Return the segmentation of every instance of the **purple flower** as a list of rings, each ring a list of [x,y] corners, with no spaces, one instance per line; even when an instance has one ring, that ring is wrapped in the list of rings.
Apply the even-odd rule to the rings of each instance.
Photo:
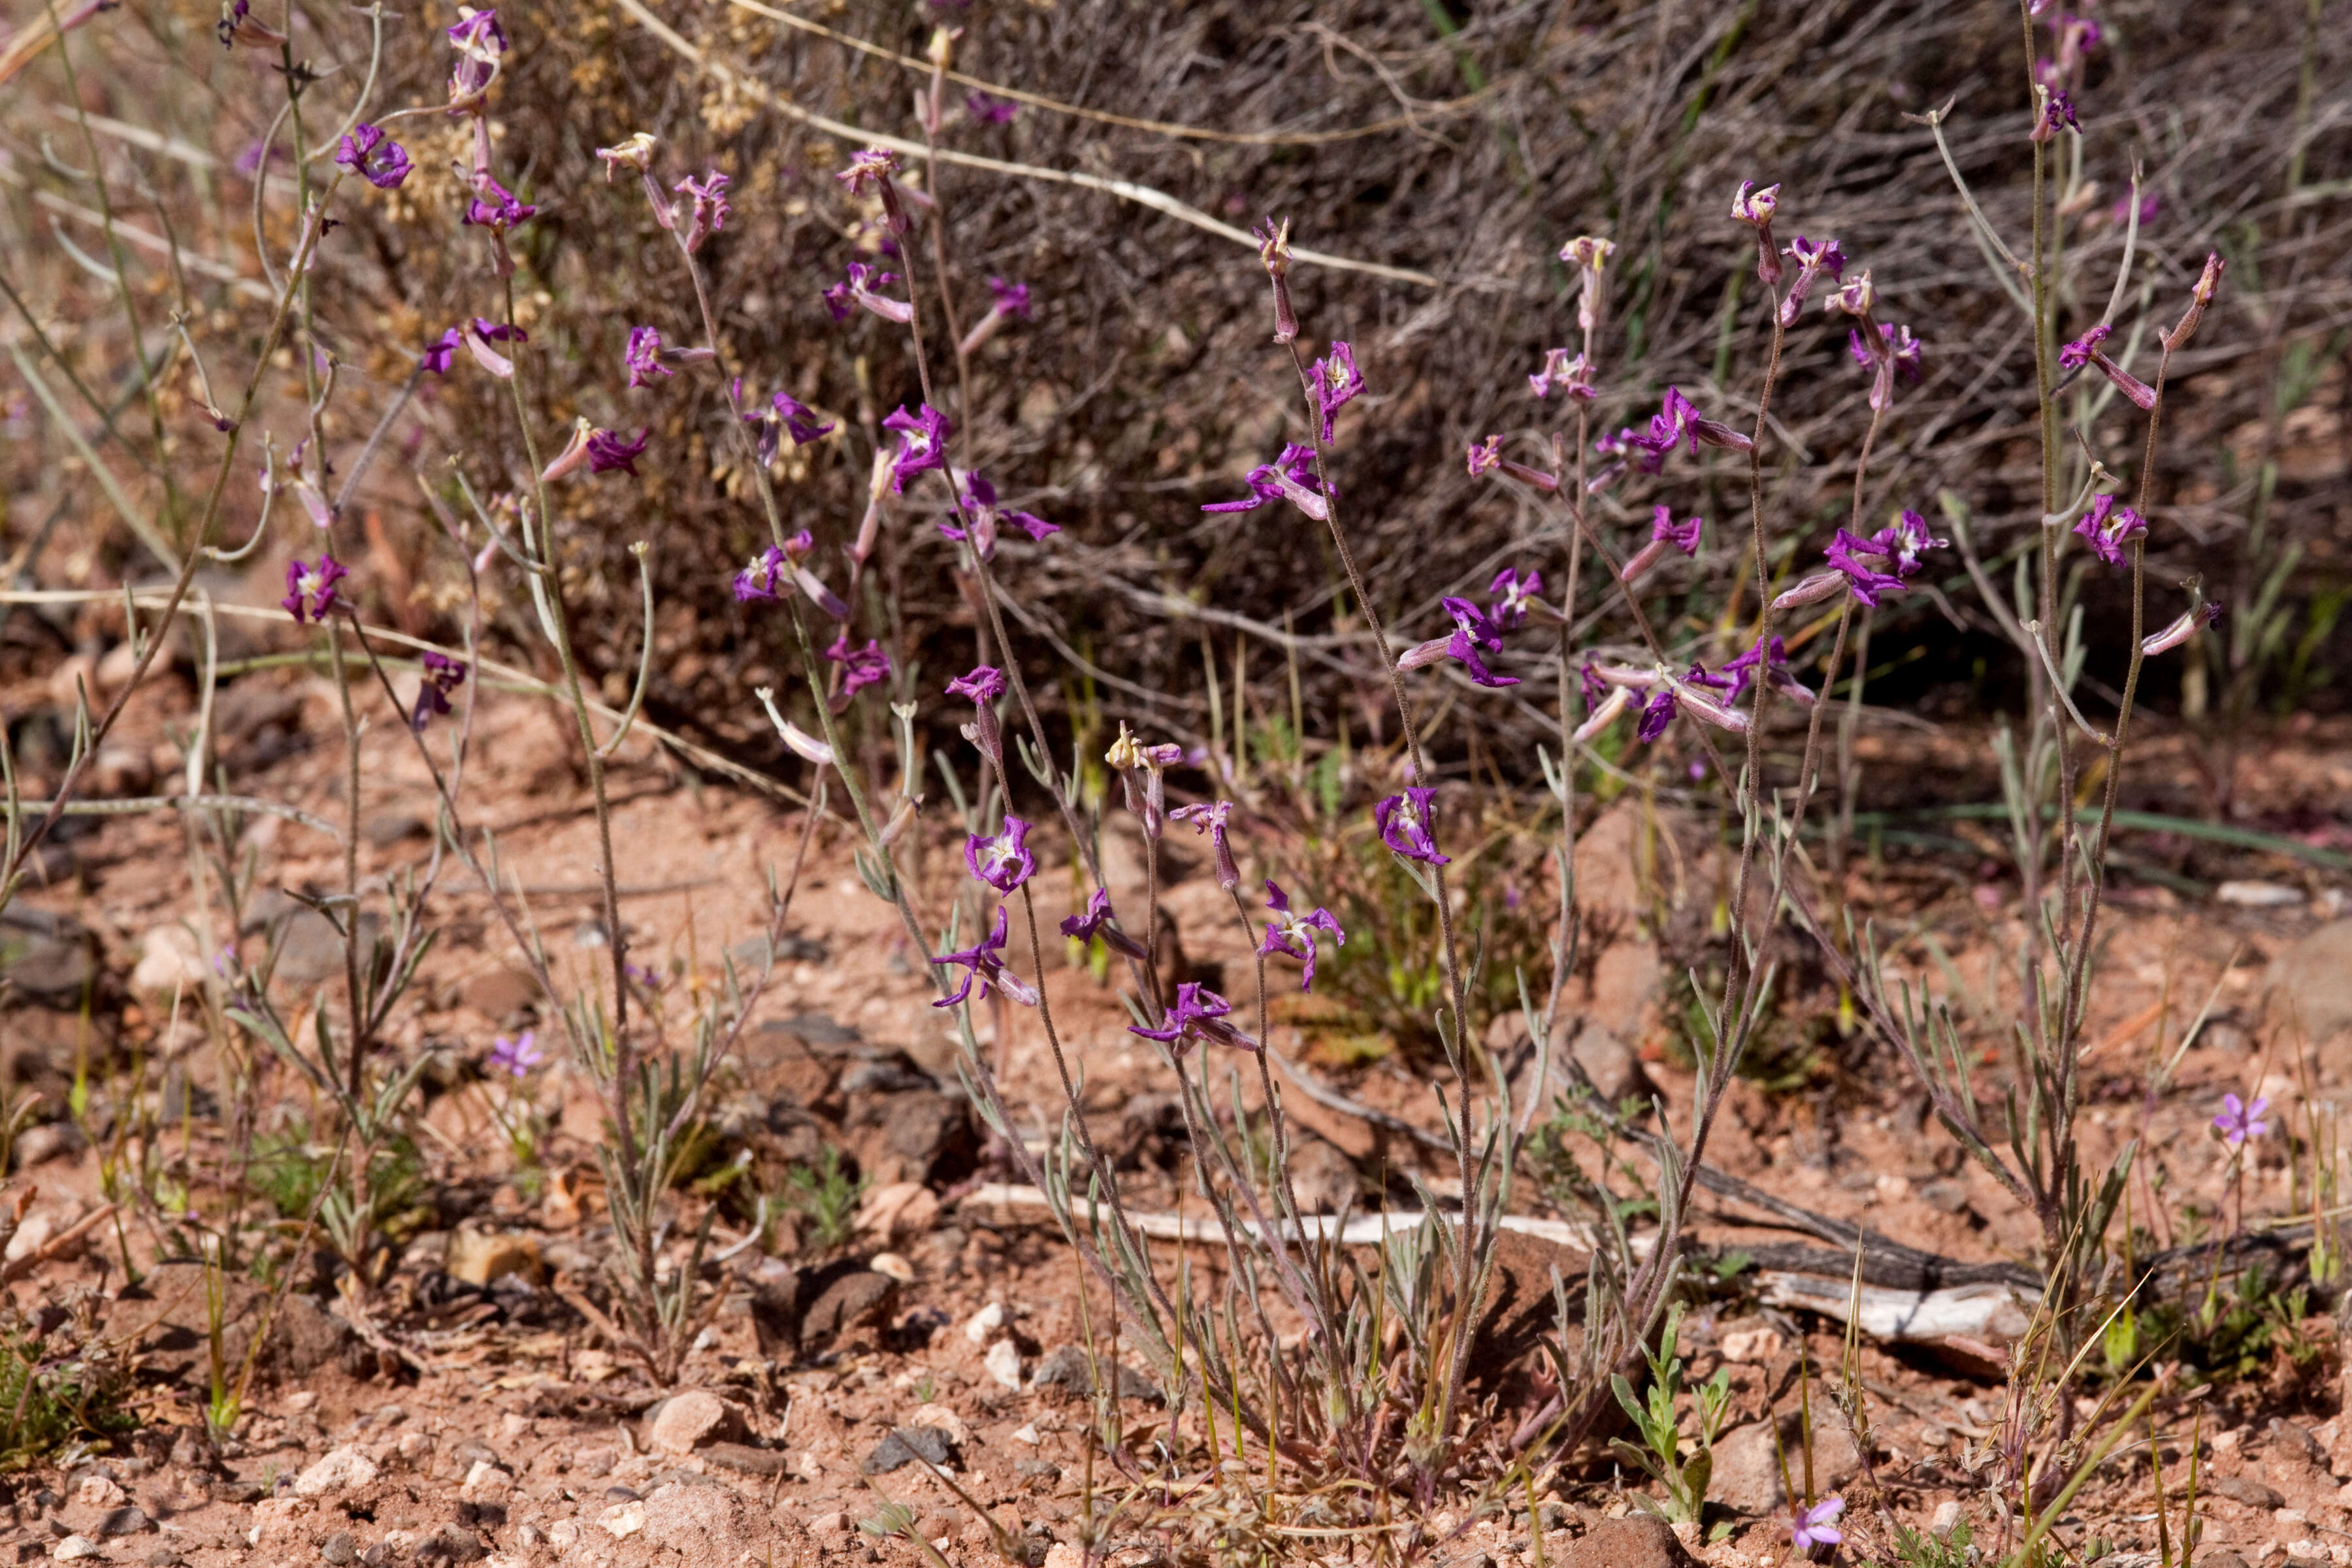
[[[898,280],[898,275],[854,262],[847,266],[845,280],[822,291],[828,310],[837,322],[847,321],[856,309],[861,307],[892,322],[904,325],[912,320],[912,302],[892,299],[877,292]]]
[[[535,216],[536,206],[520,202],[488,174],[475,176],[475,194],[462,220],[465,224],[487,227],[501,234]]]
[[[1657,473],[1664,458],[1679,444],[1685,444],[1693,458],[1701,446],[1746,451],[1753,447],[1752,437],[1721,423],[1704,417],[1676,386],[1669,386],[1663,397],[1660,412],[1651,417],[1646,436],[1631,436],[1628,443],[1651,455],[1651,460],[1640,464],[1646,472]]]
[[[2037,143],[2045,143],[2053,139],[2062,127],[2080,133],[2080,127],[2070,95],[2064,89],[2053,89],[2049,91],[2048,100],[2030,136],[2030,140]]]
[[[688,255],[698,251],[712,234],[721,231],[732,210],[726,195],[730,177],[713,168],[699,182],[689,176],[672,187],[675,193],[690,200],[691,208],[682,243]]]
[[[867,147],[855,153],[847,166],[834,177],[854,195],[862,195],[870,184],[888,183],[895,175],[898,168],[897,154],[884,148]]]
[[[1590,404],[1597,395],[1592,377],[1592,369],[1585,355],[1580,353],[1571,357],[1568,348],[1555,348],[1546,352],[1543,370],[1528,376],[1529,386],[1538,399],[1546,398],[1556,384],[1566,395],[1579,402]]]
[[[836,428],[835,422],[820,423],[814,411],[801,404],[788,393],[779,392],[772,398],[772,405],[796,446],[810,444]]]
[[[1731,698],[1735,703],[1746,692],[1760,665],[1767,681],[1776,689],[1808,706],[1816,700],[1816,694],[1800,682],[1790,673],[1784,638],[1777,634],[1769,639],[1769,648],[1761,639],[1746,652],[1723,664],[1717,675],[1734,678]]]
[[[1873,534],[1870,544],[1874,551],[1888,557],[1897,576],[1906,581],[1916,574],[1921,566],[1920,555],[1927,550],[1948,548],[1948,541],[1932,537],[1923,515],[1907,508],[1901,512],[1897,522]]]
[[[2162,204],[2159,193],[2148,192],[2141,196],[2138,204],[2137,219],[2144,226],[2152,221],[2160,212]],[[2131,196],[2127,194],[2116,201],[2110,207],[2110,216],[2113,221],[2119,224],[2126,223],[2131,219],[2133,205]]]
[[[1524,625],[1528,614],[1528,606],[1538,600],[1542,590],[1542,580],[1538,572],[1530,571],[1521,575],[1515,568],[1506,567],[1491,581],[1489,591],[1494,597],[1488,613],[1496,627],[1506,630],[1516,629]]]
[[[1749,721],[1747,714],[1728,705],[1721,694],[1736,689],[1736,682],[1719,674],[1709,674],[1702,665],[1696,664],[1681,678],[1662,669],[1656,673],[1654,693],[1643,710],[1637,737],[1646,744],[1660,739],[1675,717],[1682,713],[1726,731],[1745,731]]]
[[[2103,323],[2060,349],[2061,368],[2076,372],[2087,364],[2097,367],[2114,386],[2145,412],[2155,409],[2156,393],[2108,357],[2102,345],[2114,329]]]
[[[1065,936],[1081,942],[1090,942],[1098,938],[1109,948],[1126,957],[1139,960],[1148,957],[1143,946],[1118,928],[1115,921],[1108,890],[1099,887],[1095,889],[1084,913],[1065,918],[1058,928]]]
[[[1809,1552],[1818,1545],[1834,1545],[1843,1542],[1843,1532],[1835,1527],[1844,1507],[1843,1499],[1832,1495],[1809,1507],[1800,1506],[1794,1510],[1791,1529],[1792,1542],[1798,1552]]]
[[[1654,508],[1653,531],[1649,542],[1626,560],[1620,571],[1621,581],[1631,584],[1644,575],[1670,548],[1692,558],[1696,553],[1705,524],[1704,517],[1694,515],[1678,524],[1673,521],[1671,508],[1661,503]]]
[[[772,544],[753,559],[744,571],[737,574],[733,583],[734,596],[739,603],[776,601],[791,590],[790,568],[783,552]]]
[[[463,335],[457,327],[450,327],[437,339],[427,344],[419,361],[421,369],[436,374],[446,374],[456,351],[460,345]]]
[[[970,874],[995,889],[1001,894],[1007,894],[1022,886],[1035,870],[1034,856],[1024,844],[1032,824],[1008,814],[1000,833],[993,837],[969,835],[965,853]]]
[[[1883,327],[1874,320],[1875,295],[1870,274],[1866,269],[1858,279],[1847,283],[1825,302],[1825,310],[1855,316],[1859,324],[1849,332],[1849,351],[1857,365],[1874,374],[1868,403],[1876,411],[1891,405],[1895,383],[1898,375],[1906,383],[1916,383],[1921,376],[1922,347],[1905,324]]]
[[[983,560],[993,560],[1000,524],[1009,523],[1021,529],[1034,542],[1061,531],[1060,527],[1024,511],[1000,508],[993,484],[977,470],[962,474],[958,495],[971,520],[969,528],[944,521],[935,524],[942,537],[956,542],[969,541]]]
[[[2110,566],[2123,566],[2128,558],[2123,545],[2126,541],[2143,536],[2147,531],[2147,521],[2130,507],[2117,505],[2113,495],[2101,494],[2095,499],[2087,513],[2074,526],[2073,531],[2084,540],[2093,552]]]
[[[1497,676],[1489,669],[1479,655],[1482,648],[1488,653],[1499,652],[1503,643],[1499,629],[1484,610],[1467,599],[1449,596],[1441,600],[1442,605],[1455,622],[1455,630],[1447,640],[1445,655],[1464,664],[1475,684],[1495,689],[1520,683],[1518,678]]]
[[[336,583],[349,575],[348,569],[323,552],[315,566],[308,565],[299,558],[289,562],[286,573],[287,593],[279,603],[299,625],[310,620],[323,623],[339,603]]]
[[[1902,588],[1902,577],[1875,569],[1870,562],[1887,558],[1871,541],[1861,539],[1841,527],[1824,554],[1832,568],[1844,578],[1853,597],[1865,607],[1876,607],[1879,595]]]
[[[1011,282],[992,275],[986,279],[992,297],[992,310],[1005,316],[1026,320],[1030,317],[1030,288],[1025,284]]]
[[[1644,744],[1653,743],[1664,734],[1677,713],[1676,695],[1671,689],[1661,689],[1643,710],[1637,730],[1637,738]]]
[[[975,668],[964,676],[950,681],[945,688],[949,694],[964,697],[981,708],[988,708],[1003,696],[1006,689],[1005,678],[998,668],[983,665]]]
[[[635,461],[648,447],[650,426],[642,429],[633,442],[611,430],[597,429],[592,432],[586,442],[588,467],[593,474],[619,470],[635,476]]]
[[[909,415],[902,405],[882,422],[884,428],[897,434],[900,445],[890,468],[893,493],[903,493],[908,481],[924,470],[942,468],[945,465],[947,445],[954,431],[951,422],[926,403],[918,415]]]
[[[420,657],[423,677],[411,717],[412,730],[421,734],[433,716],[446,716],[452,710],[447,695],[467,678],[467,667],[464,662],[433,650],[425,650]]]
[[[1009,122],[1018,112],[1018,104],[1013,101],[996,98],[976,89],[967,92],[964,104],[967,116],[978,123],[1001,125]]]
[[[2248,1139],[2263,1136],[2267,1131],[2267,1122],[2261,1119],[2271,1102],[2264,1097],[2257,1097],[2250,1103],[2242,1101],[2236,1093],[2224,1094],[2222,1112],[2213,1119],[2212,1125],[2221,1132],[2224,1142],[2233,1149],[2242,1146]]]
[[[1774,609],[1783,610],[1820,602],[1845,589],[1863,605],[1875,607],[1880,595],[1899,589],[1920,567],[1919,556],[1925,550],[1945,547],[1948,542],[1929,536],[1925,520],[1917,512],[1906,510],[1898,523],[1864,540],[1841,528],[1824,554],[1831,570],[1808,576],[1774,599]]]
[[[413,165],[404,148],[375,125],[362,122],[341,139],[333,160],[351,172],[360,174],[379,189],[396,189],[412,171]]]
[[[534,1030],[525,1029],[513,1038],[501,1036],[496,1037],[487,1063],[491,1068],[507,1072],[519,1079],[546,1061],[543,1054],[537,1047]]]
[[[783,391],[773,394],[769,409],[754,409],[741,416],[743,422],[756,427],[755,445],[762,466],[774,462],[782,435],[788,432],[796,447],[810,444],[836,429],[835,422],[820,422],[817,414]],[[735,394],[739,406],[742,405],[739,378]]]
[[[507,50],[509,42],[498,21],[495,8],[476,9],[460,5],[460,21],[446,29],[446,36],[451,46],[465,55],[481,54],[494,60]]]
[[[1216,880],[1221,888],[1229,892],[1238,886],[1240,875],[1228,837],[1228,822],[1233,806],[1229,801],[1217,801],[1182,806],[1168,814],[1171,820],[1192,822],[1197,834],[1205,831],[1211,836],[1213,848]]]
[[[1375,822],[1383,843],[1398,857],[1440,867],[1450,862],[1450,858],[1438,851],[1433,836],[1433,789],[1411,785],[1400,794],[1381,799],[1375,807]]]
[[[974,704],[973,721],[961,727],[961,732],[987,757],[1003,765],[1002,735],[994,705],[1006,690],[1005,677],[998,668],[983,665],[948,683],[947,693],[966,698]]]
[[[1261,957],[1278,952],[1304,962],[1302,991],[1311,989],[1318,954],[1317,931],[1328,933],[1337,945],[1344,945],[1345,932],[1328,910],[1319,907],[1304,915],[1294,912],[1286,891],[1270,879],[1265,882],[1269,917],[1256,952]]]
[[[628,385],[633,389],[649,384],[656,377],[667,377],[676,374],[661,362],[662,342],[661,334],[656,327],[633,327],[628,335],[625,357]]]
[[[889,659],[877,639],[869,639],[862,649],[850,649],[845,626],[824,651],[825,658],[845,667],[840,696],[845,700],[866,687],[880,683],[889,677],[891,667]]]
[[[1129,1025],[1128,1032],[1165,1044],[1180,1061],[1187,1053],[1196,1039],[1247,1050],[1257,1050],[1257,1042],[1223,1020],[1231,1011],[1231,1005],[1224,998],[1192,981],[1179,984],[1177,1001],[1158,1030]]]
[[[1401,670],[1420,669],[1449,657],[1463,663],[1475,684],[1492,689],[1519,684],[1517,678],[1496,676],[1484,662],[1480,650],[1498,652],[1502,645],[1500,631],[1494,619],[1473,602],[1450,595],[1440,602],[1455,624],[1455,630],[1447,637],[1419,644],[1398,658],[1397,668]]]
[[[494,9],[475,10],[460,5],[461,21],[446,29],[446,37],[456,52],[447,84],[448,107],[453,110],[474,108],[496,76],[508,43]]]
[[[1364,391],[1364,379],[1357,368],[1350,343],[1334,340],[1328,358],[1316,360],[1310,366],[1310,380],[1321,423],[1321,439],[1327,445],[1332,442],[1336,412]]]
[[[1832,281],[1842,279],[1845,260],[1838,241],[1833,238],[1816,244],[1799,235],[1784,253],[1798,265],[1798,274],[1782,301],[1780,320],[1783,329],[1795,325],[1804,301],[1818,277],[1825,273]]]
[[[1251,511],[1276,500],[1287,500],[1306,515],[1317,521],[1328,520],[1328,500],[1316,473],[1313,449],[1295,443],[1286,443],[1275,464],[1257,466],[1245,477],[1252,494],[1245,500],[1205,504],[1200,509],[1205,512],[1222,513]]]
[[[968,971],[961,989],[931,1005],[941,1009],[965,1003],[977,982],[984,996],[992,987],[1022,1005],[1035,1006],[1039,993],[1004,966],[1003,955],[1008,925],[1004,905],[998,905],[990,934],[970,949],[932,957],[931,963],[961,965]]]

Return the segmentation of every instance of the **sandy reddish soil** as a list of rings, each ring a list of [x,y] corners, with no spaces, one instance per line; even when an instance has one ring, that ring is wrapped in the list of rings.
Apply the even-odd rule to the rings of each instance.
[[[21,1311],[80,1299],[142,1362],[141,1431],[68,1467],[40,1466],[13,1480],[16,1552],[146,1563],[692,1563],[915,1561],[909,1547],[856,1535],[886,1495],[906,1504],[952,1563],[994,1560],[980,1521],[918,1465],[866,1479],[859,1464],[898,1426],[948,1428],[955,1477],[1032,1557],[1071,1565],[1086,1516],[1123,1494],[1112,1460],[1087,1451],[1086,1401],[1030,1380],[1080,1333],[1080,1270],[1036,1211],[961,1199],[979,1179],[1006,1179],[958,1114],[943,1140],[902,1131],[954,1093],[951,1036],[894,918],[857,883],[842,831],[826,827],[794,898],[791,943],[714,1093],[713,1120],[773,1167],[835,1142],[897,1198],[839,1257],[894,1256],[907,1280],[877,1321],[797,1352],[762,1319],[761,1289],[838,1258],[735,1250],[719,1273],[728,1297],[682,1380],[727,1401],[724,1438],[672,1453],[653,1448],[655,1393],[564,1300],[594,1275],[600,1237],[595,1101],[560,1061],[529,1089],[551,1120],[541,1184],[518,1181],[488,1112],[494,1088],[476,1073],[428,1074],[417,1142],[436,1198],[366,1312],[339,1304],[299,1315],[310,1340],[265,1354],[252,1406],[217,1458],[195,1438],[204,1363],[155,1348],[202,1311],[143,1220],[97,1227],[9,1287]],[[2084,1146],[2095,1164],[2141,1139],[2131,1217],[2164,1247],[2209,1235],[2224,1201],[2256,1218],[2308,1199],[2280,1136],[2259,1140],[2237,1192],[2208,1123],[2224,1090],[2269,1095],[2278,1122],[2331,1137],[2352,1053],[2289,1026],[2272,972],[2340,902],[2242,909],[2135,887],[2118,898],[2087,1047]],[[1916,1087],[1882,1045],[1863,1071],[1824,1068],[1792,1092],[1737,1086],[1709,1159],[1787,1202],[1969,1263],[2030,1258],[2035,1227],[1928,1118]],[[18,1005],[0,1016],[14,1079],[56,1092],[79,1049],[91,1049],[94,1123],[119,1124],[139,1070],[221,1082],[215,1045],[127,979],[162,928],[192,918],[186,840],[174,816],[112,817],[72,840],[64,879],[26,900],[96,932],[103,968],[96,1010]],[[2158,1439],[2172,1531],[2195,1454],[2206,1550],[2352,1560],[2352,1419],[2339,1419],[2336,1331],[2315,1299],[2307,1363],[2282,1354],[2164,1413]],[[670,973],[661,1014],[675,1043],[731,949],[761,930],[760,868],[790,861],[801,816],[633,745],[614,775],[615,840],[632,957]],[[1864,1535],[1883,1542],[1885,1518],[1924,1529],[1950,1503],[1988,1544],[2001,1533],[1987,1493],[2011,1388],[1971,1347],[1863,1344],[1856,1360],[1873,1439],[1866,1478],[1842,1434],[1818,1445]],[[557,719],[529,698],[493,694],[482,706],[467,796],[528,899],[558,973],[584,982],[608,956],[596,916],[594,834]],[[450,865],[435,900],[446,930],[388,1043],[471,1063],[536,1006],[511,939],[464,868]],[[2014,890],[1898,863],[1848,895],[1890,930],[1938,931],[1967,992],[1958,1005],[1988,1079],[2003,1070],[1995,1010],[2013,1005]],[[1185,1172],[1150,1100],[1158,1070],[1109,990],[1050,953],[1056,1016],[1083,1075],[1088,1116],[1134,1146],[1136,1207],[1181,1208]],[[1685,1332],[1695,1377],[1731,1365],[1737,1426],[1809,1402],[1823,1428],[1838,1426],[1819,1377],[1843,1354],[1832,1317],[1759,1305],[1736,1280],[1709,1292]],[[268,722],[222,733],[233,788],[341,820],[342,759],[329,683],[284,671],[244,683],[283,697]],[[1720,860],[1672,820],[1666,858],[1621,805],[1579,846],[1580,896],[1596,911],[1712,900]],[[1659,955],[1636,920],[1622,919],[1572,1000],[1622,1032],[1679,1130],[1691,1100],[1658,1014]],[[1309,1167],[1354,1190],[1357,1206],[1411,1205],[1402,1171],[1445,1176],[1412,1142],[1286,1094]],[[394,831],[399,817],[429,818],[432,792],[405,733],[378,721],[363,740],[362,876],[371,885],[426,860],[428,839]],[[2135,1437],[2073,1501],[2061,1538],[2132,1553],[2157,1549],[2147,1452]],[[25,1144],[14,1184],[52,1231],[99,1203],[119,1142],[52,1136]],[[1224,965],[1229,994],[1244,994],[1246,954],[1214,882],[1195,873],[1164,889],[1190,963]],[[301,824],[263,817],[248,832],[266,888],[340,885],[340,850]],[[1034,1018],[1016,1011],[1002,1047],[983,1010],[982,1042],[1040,1135],[1060,1091]],[[2268,809],[2346,798],[2352,748],[2316,733],[2263,782]],[[1559,1480],[1546,1562],[1575,1561],[1576,1535],[1627,1510],[1606,1459]],[[1326,1075],[1362,1102],[1435,1125],[1427,1069],[1395,1058]],[[1460,1527],[1458,1511],[1436,1522],[1441,1562],[1533,1562],[1525,1512]],[[453,1281],[453,1230],[517,1238],[524,1266],[484,1289]],[[1706,1554],[1727,1568],[1786,1557],[1786,1514],[1743,1517]],[[1702,1197],[1699,1239],[1731,1248],[1791,1239],[1738,1204]],[[170,681],[142,696],[123,733],[131,756],[156,750],[187,695]],[[166,1155],[205,1204],[223,1152],[208,1128]],[[957,891],[961,856],[934,836],[919,867],[927,915]],[[1149,1454],[1165,1412],[1142,1397],[1123,1402],[1129,1450]],[[2159,1095],[2147,1084],[2210,995],[2213,1011]],[[1925,945],[1890,942],[1896,969],[1950,988]],[[1274,1032],[1285,1054],[1317,1064],[1315,1024],[1295,1017]],[[1136,1563],[1156,1541],[1132,1505],[1110,1537]],[[302,1100],[291,1073],[264,1065],[264,1107]],[[1197,1247],[1191,1265],[1213,1289],[1222,1255]],[[716,1247],[748,1241],[734,1215],[716,1222]],[[124,1255],[149,1280],[125,1292]],[[1552,1214],[1524,1183],[1519,1208]],[[1115,881],[1133,856],[1113,841]]]

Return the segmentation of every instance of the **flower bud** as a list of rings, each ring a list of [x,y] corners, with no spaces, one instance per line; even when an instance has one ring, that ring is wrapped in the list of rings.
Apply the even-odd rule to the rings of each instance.
[[[2161,341],[2167,353],[2179,352],[2192,337],[2215,296],[2227,262],[2218,252],[2209,254],[2199,279],[2192,291],[2191,301],[2185,314],[2170,333],[2164,335]]]
[[[1275,341],[1285,344],[1295,341],[1298,334],[1298,325],[1291,301],[1286,275],[1293,258],[1288,240],[1289,219],[1286,217],[1277,225],[1270,216],[1265,218],[1263,229],[1251,231],[1258,241],[1261,258],[1273,287],[1276,322]]]

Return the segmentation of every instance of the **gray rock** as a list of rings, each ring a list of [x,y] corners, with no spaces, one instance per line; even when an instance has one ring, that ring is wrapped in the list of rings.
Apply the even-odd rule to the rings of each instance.
[[[2274,1416],[2268,1424],[2266,1434],[2270,1458],[2299,1461],[2325,1469],[2327,1455],[2311,1431],[2301,1426]]]
[[[1714,1463],[1709,1499],[1744,1514],[1761,1515],[1785,1509],[1790,1500],[1781,1479],[1780,1454],[1785,1453],[1789,1473],[1801,1482],[1804,1472],[1802,1422],[1799,1412],[1781,1415],[1778,1453],[1772,1426],[1760,1421],[1738,1427],[1718,1439],[1714,1447]],[[1860,1473],[1860,1454],[1843,1421],[1816,1404],[1812,1435],[1812,1476],[1817,1495],[1835,1491]]]
[[[2285,1506],[2284,1497],[2273,1488],[2250,1477],[2209,1477],[2205,1488],[2210,1493],[2264,1510],[2273,1510]]]
[[[909,1181],[929,1182],[946,1180],[970,1167],[978,1145],[970,1099],[960,1090],[950,1094],[927,1087],[890,1093],[853,1098],[844,1124],[845,1141],[858,1161],[860,1171],[877,1185]]]
[[[932,1466],[944,1467],[954,1461],[953,1447],[946,1432],[925,1425],[897,1427],[861,1461],[861,1473],[871,1476],[888,1473],[921,1458]]]
[[[740,1414],[719,1395],[706,1389],[687,1390],[660,1402],[648,1412],[646,1423],[646,1444],[656,1452],[681,1456],[707,1444],[736,1437],[741,1433]]]
[[[100,1540],[148,1531],[156,1529],[155,1522],[140,1508],[134,1505],[126,1505],[110,1510],[102,1516],[96,1530]]]
[[[320,1552],[325,1561],[341,1568],[356,1562],[359,1551],[354,1535],[346,1530],[330,1535],[321,1546]]]
[[[1092,1365],[1084,1347],[1074,1343],[1061,1346],[1043,1358],[1032,1378],[1033,1386],[1064,1387],[1076,1394],[1090,1395],[1096,1391]],[[1117,1381],[1120,1397],[1159,1402],[1165,1398],[1155,1384],[1140,1370],[1123,1363],[1118,1369]]]
[[[821,1348],[859,1332],[878,1330],[895,1310],[899,1290],[898,1281],[878,1272],[861,1268],[837,1276],[818,1291],[799,1319],[798,1341],[804,1349]]]
[[[1576,1036],[1570,1056],[1593,1086],[1600,1099],[1612,1106],[1629,1098],[1646,1100],[1654,1089],[1632,1046],[1617,1033],[1595,1024],[1587,1024]]]
[[[1042,1459],[1025,1458],[1015,1460],[1014,1468],[1017,1474],[1024,1477],[1041,1479],[1048,1482],[1058,1481],[1062,1473],[1060,1468],[1053,1462]]]

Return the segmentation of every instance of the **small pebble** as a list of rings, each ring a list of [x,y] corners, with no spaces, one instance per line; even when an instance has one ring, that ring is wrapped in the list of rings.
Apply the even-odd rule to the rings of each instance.
[[[358,1556],[357,1542],[351,1531],[337,1531],[328,1537],[321,1546],[320,1552],[325,1561],[341,1568],[354,1562]]]

